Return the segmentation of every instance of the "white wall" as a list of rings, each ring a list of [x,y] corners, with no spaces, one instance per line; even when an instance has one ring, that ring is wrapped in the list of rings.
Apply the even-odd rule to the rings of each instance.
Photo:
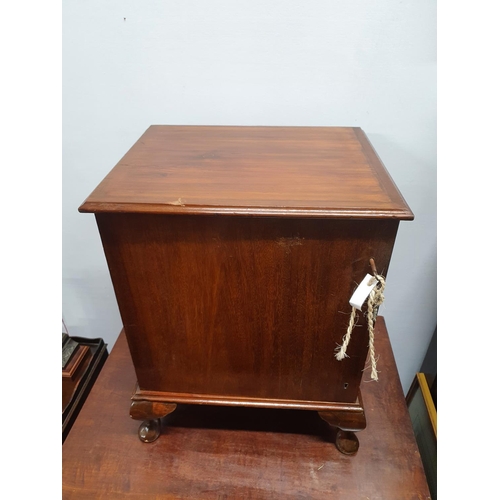
[[[359,126],[363,128],[415,214],[415,221],[401,223],[388,279],[386,301],[380,313],[385,315],[405,392],[422,361],[436,325],[436,1],[397,0],[251,1],[86,0],[65,0],[63,6],[63,315],[70,334],[103,338],[112,346],[122,326],[93,215],[77,213],[78,206],[150,124]]]

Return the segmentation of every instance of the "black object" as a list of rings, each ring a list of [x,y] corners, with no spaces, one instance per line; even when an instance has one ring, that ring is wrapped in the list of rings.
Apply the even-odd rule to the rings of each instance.
[[[102,339],[90,339],[78,337],[71,337],[78,345],[89,346],[92,358],[68,404],[62,412],[62,442],[64,442],[73,424],[104,364],[108,356],[107,345]]]

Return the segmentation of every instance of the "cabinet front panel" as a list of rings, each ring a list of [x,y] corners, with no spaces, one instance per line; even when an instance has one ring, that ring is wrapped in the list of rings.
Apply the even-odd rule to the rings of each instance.
[[[349,357],[339,363],[334,356],[348,325],[350,310],[349,299],[357,285],[370,270],[369,259],[374,258],[380,273],[386,274],[399,222],[395,220],[358,221],[354,220],[288,219],[247,217],[131,214],[96,214],[103,244],[140,387],[145,390],[182,393],[315,401],[355,401],[366,358],[368,340],[365,316],[360,313],[348,350]]]

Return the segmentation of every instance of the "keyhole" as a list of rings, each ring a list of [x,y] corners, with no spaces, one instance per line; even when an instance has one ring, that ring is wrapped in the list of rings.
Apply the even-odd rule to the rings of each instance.
[[[349,384],[348,383],[344,383],[344,389],[347,389]]]

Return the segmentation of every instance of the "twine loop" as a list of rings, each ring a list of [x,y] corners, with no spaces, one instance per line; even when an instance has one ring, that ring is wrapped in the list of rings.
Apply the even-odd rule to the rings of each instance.
[[[378,282],[374,289],[370,292],[367,305],[367,315],[369,339],[369,355],[371,367],[371,380],[378,380],[378,373],[376,367],[376,362],[374,344],[374,326],[379,306],[384,302],[384,294],[383,294],[386,284],[385,279],[382,275],[376,274],[368,284],[372,284],[375,278]],[[356,309],[353,305],[347,331],[343,338],[343,342],[335,356],[338,361],[344,359],[347,355],[346,351],[349,344],[352,332],[356,322]]]

